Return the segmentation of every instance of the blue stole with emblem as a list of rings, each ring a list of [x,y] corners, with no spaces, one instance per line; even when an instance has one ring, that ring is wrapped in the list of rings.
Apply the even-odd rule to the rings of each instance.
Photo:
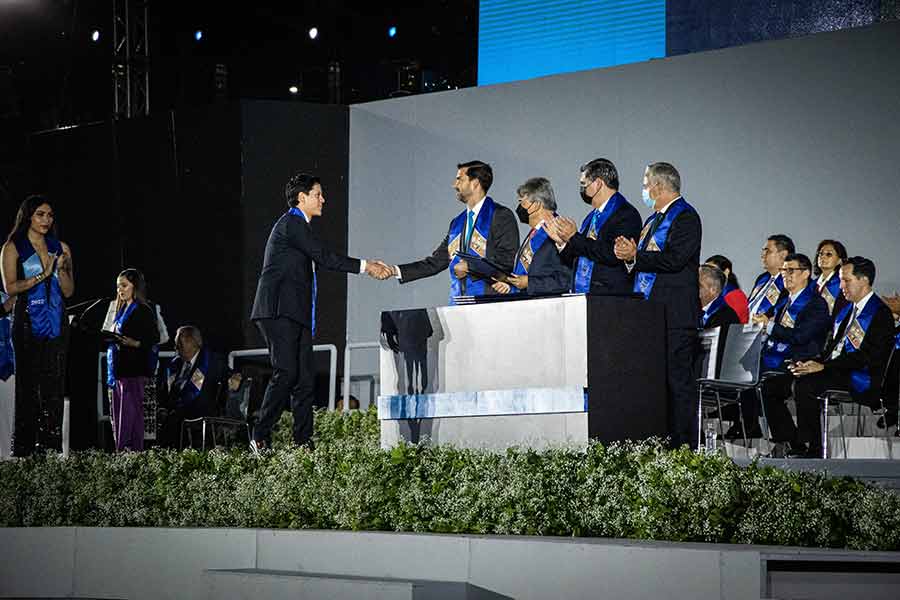
[[[317,291],[317,276],[314,262],[313,261],[312,278],[312,292],[311,315],[311,336],[314,337],[316,329],[316,313]],[[305,214],[300,209],[293,207],[287,212],[302,219],[309,225],[310,223]]]
[[[708,321],[726,302],[723,294],[719,294],[712,302],[707,310],[703,314],[701,317],[701,322],[700,324],[701,328],[705,327]]]
[[[32,335],[38,339],[53,339],[60,336],[63,321],[64,303],[58,277],[58,272],[54,269],[53,275],[46,282],[42,282],[27,291],[27,310],[31,323]],[[23,267],[25,278],[35,277],[43,273],[44,267],[38,254],[28,239],[26,234],[15,240],[16,248]],[[45,239],[48,252],[52,256],[60,256],[62,252],[62,244],[55,238],[46,234]]]
[[[467,251],[483,258],[486,257],[486,246],[495,209],[495,204],[490,197],[486,196],[476,218],[467,248],[465,242],[468,208],[452,220],[449,228],[447,249],[450,260],[449,267],[450,284],[449,305],[456,305],[455,297],[463,295],[485,295],[490,282],[468,276],[463,280],[457,278],[454,273],[454,267],[461,260],[456,252]]]
[[[783,278],[780,274],[776,276],[773,285],[769,285],[772,279],[771,273],[765,272],[757,278],[750,296],[748,300],[748,306],[752,307],[755,302],[759,299],[759,295],[765,293],[765,295],[750,316],[767,313],[777,302],[784,288]]]
[[[843,351],[849,354],[858,351],[876,312],[882,302],[877,295],[873,295],[867,303],[863,310],[858,313],[855,320],[847,326],[844,335]],[[851,390],[856,393],[866,392],[871,386],[871,375],[868,369],[851,370]],[[848,303],[835,318],[834,322],[837,327],[853,309],[855,303]]]
[[[193,370],[182,388],[178,392],[176,403],[182,405],[183,398],[192,403],[200,394],[208,371],[209,361],[208,354],[205,349],[201,348],[195,362]],[[167,379],[170,392],[184,365],[184,361],[179,355],[172,359],[167,368]]]
[[[5,381],[15,372],[14,350],[11,339],[11,315],[0,316],[0,380]],[[0,305],[10,297],[4,292],[0,291]]]
[[[118,345],[115,343],[109,343],[107,351],[107,385],[114,386],[116,382],[116,378],[114,370],[115,361],[118,351]],[[124,324],[137,307],[138,303],[135,299],[128,306],[118,312],[114,321],[113,330],[116,333],[121,334],[123,324]]]
[[[638,244],[638,251],[664,251],[669,231],[673,222],[684,211],[695,211],[693,207],[686,202],[682,196],[670,205],[652,236],[647,235],[652,224],[657,216],[656,212],[652,213],[645,222],[641,234],[641,238]],[[649,298],[658,273],[638,272],[635,279],[633,290],[644,295],[645,299]]]
[[[590,239],[596,240],[602,227],[621,205],[625,203],[625,198],[617,191],[613,196],[610,197],[602,211],[594,209],[586,216],[579,231],[583,235]],[[586,257],[582,256],[576,260],[572,292],[577,293],[589,293],[594,262]]]
[[[776,305],[777,324],[792,329],[801,313],[817,292],[815,282],[804,289],[786,311],[782,311],[782,307],[791,301],[789,295]],[[781,369],[785,360],[791,355],[791,345],[784,342],[778,342],[768,339],[763,352],[762,363],[765,368],[771,370]]]
[[[524,243],[521,251],[518,255],[513,273],[515,275],[527,275],[534,255],[550,237],[543,227],[534,231],[534,235]],[[514,294],[522,291],[514,286],[510,285],[510,293]]]
[[[840,273],[839,269],[836,269],[832,276],[827,280],[822,288],[821,293],[822,297],[825,299],[829,309],[829,313],[833,313],[835,303],[840,294],[842,293],[840,289]]]

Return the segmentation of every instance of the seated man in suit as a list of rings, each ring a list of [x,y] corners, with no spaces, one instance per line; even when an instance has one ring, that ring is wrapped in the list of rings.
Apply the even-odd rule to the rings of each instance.
[[[456,255],[458,251],[475,254],[511,271],[519,242],[519,230],[511,210],[497,203],[487,195],[493,180],[492,167],[479,160],[458,164],[454,187],[458,201],[462,202],[467,207],[450,222],[448,232],[430,256],[419,261],[387,267],[388,278],[392,274],[403,284],[448,270],[450,281],[449,304],[454,305],[456,296],[493,294],[492,282],[469,274],[467,262]]]
[[[701,330],[721,329],[718,337],[716,365],[720,367],[729,325],[740,323],[737,313],[727,303],[722,292],[727,281],[726,275],[717,267],[705,264],[698,267],[699,303],[702,307],[700,311],[699,326]],[[702,355],[698,344],[698,353],[695,362],[695,378],[706,377],[701,373],[702,367]]]
[[[571,274],[570,270],[562,263],[555,244],[547,232],[547,224],[553,219],[557,206],[554,191],[548,180],[542,176],[528,180],[517,188],[519,203],[515,211],[519,221],[530,226],[531,230],[515,256],[513,273],[507,282],[496,281],[491,287],[498,293],[505,294],[523,291],[529,294],[545,294],[564,293],[568,291]]]
[[[876,272],[874,263],[867,258],[856,256],[848,259],[841,269],[841,291],[850,303],[833,319],[831,334],[820,359],[793,362],[788,367],[796,378],[794,394],[797,404],[797,437],[789,456],[813,458],[821,456],[823,443],[820,426],[820,402],[818,398],[824,391],[832,389],[848,391],[855,402],[869,405],[875,403],[880,395],[883,374],[892,348],[895,342],[895,328],[891,310],[873,291]]]
[[[583,220],[580,230],[570,218],[558,217],[549,222],[547,228],[548,233],[561,249],[561,261],[575,272],[570,289],[575,293],[631,294],[633,290],[633,277],[614,253],[614,244],[617,237],[622,236],[629,239],[638,239],[642,224],[640,213],[619,192],[619,178],[615,165],[607,159],[597,158],[582,166],[579,180],[581,200],[593,208]]]
[[[166,368],[166,379],[159,387],[167,409],[167,414],[162,429],[162,441],[165,446],[179,448],[181,427],[184,420],[208,416],[215,416],[219,413],[218,400],[219,390],[227,375],[226,362],[222,356],[205,348],[200,330],[192,325],[178,328],[175,339],[176,355]]]
[[[766,314],[770,312],[784,295],[784,283],[780,270],[787,256],[795,253],[795,246],[790,237],[782,234],[774,234],[769,237],[761,253],[761,262],[765,271],[756,278],[750,295],[748,299],[750,317],[760,314]]]
[[[762,394],[772,438],[775,443],[790,445],[796,437],[796,429],[792,418],[785,404],[792,391],[793,378],[787,369],[789,364],[814,358],[821,353],[831,322],[827,303],[817,292],[816,286],[810,279],[813,264],[805,254],[788,254],[780,272],[787,294],[769,314],[755,315],[753,323],[765,326],[768,335],[761,359],[761,372],[769,373],[762,385]],[[753,389],[742,393],[742,408],[749,437],[761,437],[758,418],[759,410],[757,397]],[[735,438],[743,437],[739,422],[725,436]],[[774,372],[783,373],[779,375],[770,375]]]

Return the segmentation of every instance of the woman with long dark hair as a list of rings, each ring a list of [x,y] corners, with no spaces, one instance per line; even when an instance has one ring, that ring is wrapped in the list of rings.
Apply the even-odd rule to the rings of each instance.
[[[732,262],[726,257],[722,255],[713,255],[706,260],[705,264],[716,267],[722,271],[725,275],[727,280],[725,288],[723,288],[722,293],[726,303],[734,310],[742,324],[747,324],[749,317],[748,300],[746,295],[741,289],[737,278],[733,271]]]
[[[117,295],[116,314],[112,330],[117,336],[115,342],[110,343],[107,355],[107,380],[110,390],[110,415],[116,451],[143,450],[144,430],[144,418],[143,403],[146,380],[150,375],[150,355],[159,339],[155,313],[147,303],[145,279],[138,269],[129,268],[122,271],[116,279]]]
[[[62,433],[62,413],[68,333],[68,325],[65,318],[65,300],[74,294],[73,262],[70,248],[57,238],[53,207],[44,196],[30,196],[20,205],[14,227],[0,253],[4,289],[11,296],[18,296],[13,315],[13,344],[16,356],[15,420],[13,438],[14,455],[21,456],[43,449],[60,449]]]
[[[840,289],[840,267],[848,258],[847,250],[841,242],[835,240],[825,239],[820,242],[817,247],[815,264],[813,274],[817,279],[817,291],[826,301],[831,315],[835,315],[848,303]]]

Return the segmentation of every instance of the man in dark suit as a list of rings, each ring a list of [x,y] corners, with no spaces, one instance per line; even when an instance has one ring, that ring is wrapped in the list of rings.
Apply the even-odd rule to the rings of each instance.
[[[827,302],[818,294],[815,284],[811,283],[812,263],[806,255],[794,253],[787,256],[778,274],[783,278],[785,294],[777,306],[768,313],[754,316],[753,323],[764,326],[768,335],[761,359],[761,368],[764,373],[769,373],[762,384],[761,390],[773,442],[787,445],[787,451],[796,436],[796,428],[784,401],[792,394],[793,377],[788,371],[788,365],[817,357],[822,351],[831,323]],[[744,391],[741,398],[744,417],[749,430],[746,437],[762,437],[758,419],[759,409],[757,396],[754,390]],[[744,436],[737,421],[725,436],[734,439]],[[775,371],[781,375],[771,375]]]
[[[506,282],[498,281],[492,285],[494,291],[503,294],[519,291],[523,291],[528,294],[560,294],[568,291],[571,272],[561,261],[556,245],[546,232],[547,224],[553,219],[557,206],[554,191],[549,181],[544,177],[530,178],[516,190],[519,201],[515,212],[520,222],[530,226],[529,233],[516,254],[512,276]]]
[[[312,404],[315,371],[312,358],[312,340],[315,332],[316,270],[320,268],[348,273],[367,273],[375,278],[390,276],[384,266],[376,262],[347,257],[330,250],[314,235],[310,222],[313,217],[321,216],[325,200],[319,178],[302,172],[291,178],[285,186],[285,196],[289,209],[275,224],[266,243],[263,265],[251,314],[267,343],[273,373],[265,394],[251,447],[254,452],[269,445],[271,432],[289,398],[294,417],[293,435],[296,445],[310,444],[313,428]]]
[[[831,333],[820,359],[791,363],[788,367],[796,378],[794,396],[797,403],[797,436],[789,456],[812,458],[821,456],[823,443],[820,427],[820,402],[818,398],[826,389],[847,390],[855,402],[868,405],[877,405],[885,368],[895,340],[895,329],[891,310],[871,289],[875,278],[875,264],[867,258],[856,256],[848,259],[841,269],[841,291],[850,303],[833,320]]]
[[[692,448],[697,447],[695,412],[697,397],[697,385],[693,375],[692,364],[697,342],[698,288],[699,255],[702,231],[700,218],[696,211],[680,194],[681,178],[676,168],[668,163],[658,162],[647,167],[644,177],[642,193],[645,204],[656,209],[644,224],[639,241],[621,236],[615,240],[614,254],[624,262],[628,271],[635,273],[634,291],[643,294],[645,298],[659,302],[665,306],[667,333],[667,369],[669,430],[674,448],[686,443]]]
[[[164,392],[163,404],[166,408],[166,417],[162,427],[162,443],[174,449],[179,447],[181,427],[184,420],[217,415],[219,411],[218,400],[220,390],[227,373],[226,361],[222,355],[211,351],[204,346],[202,335],[199,329],[193,326],[183,326],[178,329],[175,338],[176,355],[163,371],[165,378],[156,388]]]
[[[783,234],[774,234],[769,236],[765,245],[762,249],[760,257],[762,265],[765,271],[755,279],[748,301],[749,314],[751,318],[756,315],[770,313],[774,308],[785,296],[784,283],[780,270],[787,256],[795,253],[795,246],[791,238]]]
[[[633,291],[633,277],[614,253],[614,240],[621,236],[630,239],[637,239],[641,228],[640,214],[619,192],[619,179],[616,167],[612,162],[603,157],[591,161],[581,167],[580,184],[582,200],[592,208],[579,229],[573,221],[564,217],[558,217],[549,224],[548,233],[562,249],[560,255],[564,264],[572,268],[574,275],[570,290],[577,293],[628,294]]]
[[[728,328],[732,324],[740,323],[739,317],[732,307],[728,305],[722,293],[728,279],[720,268],[707,264],[699,266],[698,273],[700,314],[698,322],[700,330],[710,330],[720,328],[717,342],[716,373],[720,370]],[[694,363],[694,378],[705,377],[702,348],[698,343]]]
[[[418,261],[389,267],[394,276],[403,284],[448,270],[450,278],[450,304],[455,304],[454,298],[463,295],[481,295],[496,293],[490,286],[493,282],[470,275],[466,261],[457,256],[457,251],[475,254],[511,271],[519,244],[519,232],[515,217],[511,210],[493,201],[487,194],[493,179],[491,166],[479,160],[458,164],[454,187],[459,201],[466,205],[466,209],[451,221],[448,233],[429,257]]]

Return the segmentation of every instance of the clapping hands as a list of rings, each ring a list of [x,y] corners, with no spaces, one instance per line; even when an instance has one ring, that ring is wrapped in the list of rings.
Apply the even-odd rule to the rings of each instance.
[[[633,261],[635,258],[637,250],[637,245],[634,239],[629,239],[619,235],[614,242],[614,253],[617,258],[624,261],[629,262]]]
[[[570,219],[562,216],[557,216],[546,224],[545,229],[552,240],[557,244],[562,245],[567,243],[578,230],[576,223]]]

